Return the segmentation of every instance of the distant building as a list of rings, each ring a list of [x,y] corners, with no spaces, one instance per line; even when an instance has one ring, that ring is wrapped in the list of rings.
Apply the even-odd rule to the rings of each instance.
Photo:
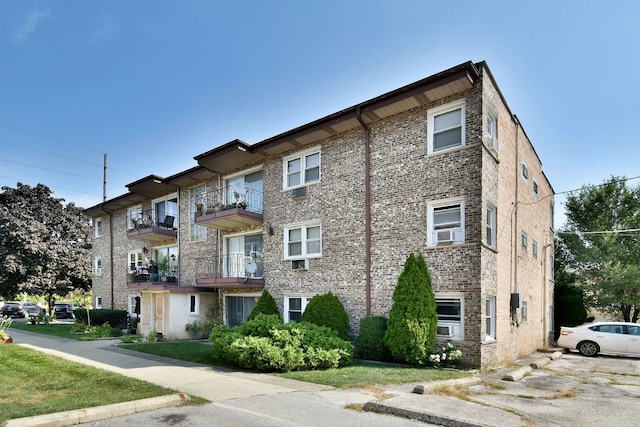
[[[155,329],[170,338],[186,338],[185,325],[203,317],[208,307],[218,303],[225,323],[232,326],[246,320],[264,288],[274,296],[286,322],[299,319],[310,297],[330,291],[339,297],[350,316],[352,336],[357,334],[361,317],[389,314],[394,289],[409,252],[424,253],[431,276],[439,310],[438,342],[453,341],[463,352],[465,362],[481,367],[503,364],[549,343],[553,335],[553,190],[542,170],[541,162],[516,116],[509,109],[486,64],[468,62],[252,145],[236,140],[196,156],[197,166],[166,178],[150,175],[128,185],[128,193],[85,210],[93,219],[95,232],[93,293],[95,306],[141,312],[140,330],[144,335]]]

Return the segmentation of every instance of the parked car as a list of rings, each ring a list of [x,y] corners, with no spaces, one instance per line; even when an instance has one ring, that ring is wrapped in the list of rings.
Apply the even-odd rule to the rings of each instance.
[[[560,335],[557,341],[558,346],[572,350],[575,349],[585,356],[594,356],[599,353],[605,353],[619,355],[629,355],[640,356],[640,325],[635,323],[619,322],[598,322],[575,327],[561,327]]]
[[[73,319],[74,317],[73,311],[76,307],[74,303],[59,302],[54,304],[54,317],[57,319],[62,319],[64,318]]]
[[[9,301],[11,302],[6,302],[2,308],[2,315],[10,317],[19,317],[26,318],[30,316],[37,316],[41,312],[42,308],[35,303],[31,302],[25,302]]]

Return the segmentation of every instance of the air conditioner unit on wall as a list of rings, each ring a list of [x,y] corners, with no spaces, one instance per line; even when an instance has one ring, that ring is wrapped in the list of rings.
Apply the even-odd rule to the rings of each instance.
[[[301,259],[303,260],[292,260],[291,263],[291,269],[295,271],[304,271],[308,270],[308,266],[307,262],[309,262],[305,259]]]
[[[436,244],[441,245],[446,244],[450,244],[454,242],[455,238],[454,234],[454,230],[450,229],[446,230],[440,230],[436,231]]]
[[[438,325],[437,328],[436,334],[439,336],[449,336],[449,337],[453,335],[453,330],[452,326],[448,325]]]
[[[306,187],[301,187],[293,189],[291,193],[292,198],[295,199],[305,197],[307,196],[307,187],[305,186]]]

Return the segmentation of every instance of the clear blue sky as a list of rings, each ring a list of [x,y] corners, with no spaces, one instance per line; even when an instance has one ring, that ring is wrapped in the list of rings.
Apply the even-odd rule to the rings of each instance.
[[[469,60],[486,60],[512,111],[518,116],[542,160],[544,170],[558,193],[603,181],[612,175],[640,176],[640,90],[634,74],[640,70],[640,2],[632,0],[602,1],[462,1],[345,0],[219,1],[199,0],[161,1],[1,0],[0,9],[0,185],[14,187],[18,181],[32,185],[43,182],[59,196],[86,208],[102,201],[103,153],[108,153],[108,198],[125,193],[124,185],[150,174],[168,176],[196,165],[192,157],[236,138],[252,144]],[[557,210],[562,222],[563,197],[558,197]]]

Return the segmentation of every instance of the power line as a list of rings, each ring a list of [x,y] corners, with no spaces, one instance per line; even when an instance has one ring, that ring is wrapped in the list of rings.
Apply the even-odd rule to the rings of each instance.
[[[102,183],[102,179],[95,178],[77,174],[74,174],[69,172],[59,171],[51,169],[19,162],[14,161],[5,159],[0,159],[2,161],[20,165],[30,167],[47,171],[72,176],[98,181]],[[124,186],[125,185],[115,183],[118,185]]]
[[[99,164],[73,158],[65,156],[55,153],[48,152],[44,150],[42,150],[26,147],[0,140],[0,144],[2,144],[22,149],[26,150],[40,153],[60,158],[79,162],[94,166],[103,166]]]
[[[54,189],[56,189],[80,193],[102,197],[99,194],[82,191],[61,187],[55,186],[51,186],[47,185],[47,187]],[[13,180],[17,180],[19,182],[23,182],[27,182],[16,177],[12,177],[4,175],[0,175],[0,178],[4,178]],[[30,185],[35,185],[32,180]]]

